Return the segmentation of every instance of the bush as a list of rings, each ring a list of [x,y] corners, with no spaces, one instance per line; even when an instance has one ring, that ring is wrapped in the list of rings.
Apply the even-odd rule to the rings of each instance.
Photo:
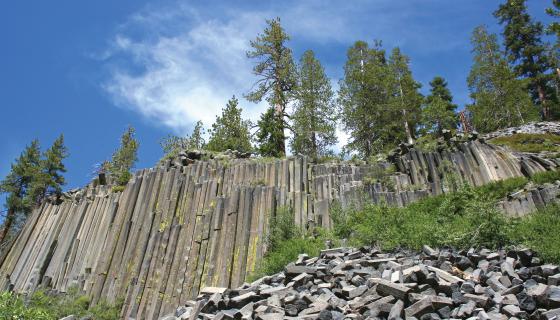
[[[530,180],[537,184],[552,183],[558,180],[560,180],[560,171],[556,170],[552,170],[554,171],[549,171],[539,172],[530,177]]]
[[[519,219],[513,220],[513,227],[511,228],[510,237],[516,243],[523,244],[537,251],[544,260],[555,263],[560,263],[560,206],[553,204],[537,212]]]
[[[120,318],[120,312],[122,305],[122,300],[112,304],[102,301],[94,307],[88,310],[90,301],[88,297],[80,294],[75,288],[71,288],[66,294],[52,294],[41,290],[37,291],[27,298],[8,292],[0,293],[0,319],[47,320],[54,320],[62,318],[69,315],[73,315],[78,318],[90,316],[93,320],[114,320]]]
[[[294,223],[294,212],[288,207],[281,207],[270,221],[269,230],[266,237],[267,245],[267,252],[264,257],[259,263],[255,272],[248,279],[254,279],[279,272],[290,262],[296,260],[299,254],[305,253],[311,256],[316,256],[324,246],[324,243],[327,237],[325,233],[319,228],[313,230],[305,231]]]
[[[415,249],[419,249],[425,244],[433,246],[452,246],[459,247],[476,246],[497,247],[508,243],[507,230],[503,228],[507,218],[495,208],[494,202],[486,195],[479,192],[473,188],[464,186],[458,192],[425,199],[404,208],[391,207],[371,204],[360,210],[348,211],[344,219],[333,219],[335,234],[348,236],[354,245],[377,245],[385,249],[392,249],[396,247],[405,247]]]

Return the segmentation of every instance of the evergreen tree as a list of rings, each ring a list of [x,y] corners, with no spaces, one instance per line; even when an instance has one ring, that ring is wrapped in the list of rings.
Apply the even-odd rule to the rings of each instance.
[[[281,137],[274,142],[279,143],[276,147],[283,156],[286,153],[284,129],[287,125],[285,119],[286,115],[286,107],[291,98],[291,92],[295,83],[295,75],[296,71],[292,56],[292,51],[286,46],[286,42],[290,39],[280,24],[280,18],[270,20],[266,20],[268,27],[255,40],[250,42],[253,51],[247,52],[247,57],[258,61],[253,69],[253,73],[260,79],[255,83],[256,88],[245,96],[248,100],[254,102],[259,102],[265,99],[273,106],[277,115],[273,120],[279,123],[271,127],[280,130],[273,135]]]
[[[342,108],[341,118],[344,129],[349,133],[351,137],[345,149],[358,152],[365,159],[378,152],[383,152],[394,147],[400,142],[407,139],[412,140],[412,131],[418,119],[421,97],[417,91],[419,86],[414,80],[408,68],[408,58],[401,54],[398,49],[394,50],[388,62],[379,41],[371,49],[366,42],[358,41],[348,51],[348,57],[345,66],[345,75],[340,84],[339,101]]]
[[[111,161],[109,164],[109,171],[110,175],[118,185],[126,185],[131,177],[131,170],[137,160],[137,156],[138,142],[135,138],[135,129],[130,125],[121,137],[121,145],[113,154]]]
[[[334,94],[332,90],[330,82],[324,71],[324,69],[311,50],[307,50],[302,57],[298,71],[298,83],[296,93],[295,91],[296,101],[292,117],[293,121],[293,137],[291,141],[291,148],[294,153],[306,155],[316,160],[320,156],[325,156],[328,152],[328,147],[337,142],[336,131],[336,112],[333,98]]]
[[[202,149],[205,147],[204,132],[203,122],[199,120],[196,123],[192,133],[189,139],[189,149]]]
[[[549,47],[549,60],[555,74],[556,75],[552,77],[555,89],[555,95],[558,99],[560,96],[560,22],[556,21],[552,21],[547,28],[547,33],[556,36],[556,40],[554,44]],[[546,9],[547,14],[556,19],[560,18],[560,0],[553,0],[552,7]],[[559,115],[554,115],[553,118],[557,119]]]
[[[266,112],[262,114],[260,119],[257,124],[258,128],[256,135],[257,150],[261,156],[268,157],[282,157],[285,155],[283,151],[278,148],[280,143],[284,138],[283,131],[280,126],[282,122],[277,118],[281,117],[272,106]]]
[[[498,44],[496,35],[488,33],[483,25],[474,30],[471,41],[473,46],[474,62],[467,81],[473,102],[468,108],[472,113],[474,128],[481,132],[487,132],[506,127],[518,125],[533,119],[536,115],[536,111],[531,102],[530,96],[525,89],[524,80],[516,79],[515,74],[508,64]]]
[[[546,9],[546,13],[550,16],[554,18],[560,18],[560,0],[553,0],[552,3],[552,7]],[[547,33],[556,35],[557,37],[557,43],[560,39],[560,23],[556,21],[552,21],[549,25],[547,29]]]
[[[206,149],[214,151],[224,151],[228,149],[235,150],[242,152],[249,152],[252,148],[250,141],[250,131],[249,133],[250,122],[242,119],[241,115],[242,110],[238,105],[238,100],[234,95],[228,102],[226,106],[222,111],[221,116],[217,116],[210,132],[210,137]]]
[[[26,148],[15,162],[11,166],[11,171],[0,183],[0,193],[8,193],[5,206],[7,211],[2,230],[0,233],[0,243],[3,243],[6,238],[18,216],[19,215],[27,216],[32,210],[38,196],[35,189],[31,187],[41,173],[41,154],[38,140],[34,140]]]
[[[509,62],[515,65],[514,70],[517,75],[529,79],[528,87],[534,102],[540,104],[541,108],[541,114],[543,119],[549,119],[551,115],[551,104],[555,101],[554,91],[550,83],[551,77],[547,73],[551,67],[547,54],[546,45],[542,44],[543,26],[540,22],[533,21],[527,11],[525,0],[508,0],[493,13],[500,23],[504,25],[504,42]]]
[[[421,131],[424,133],[431,133],[441,137],[443,129],[455,129],[458,121],[457,116],[455,112],[457,105],[453,103],[453,98],[451,93],[444,78],[437,76],[430,82],[430,94],[425,99],[422,111],[422,121]]]
[[[420,120],[421,110],[422,96],[418,91],[421,85],[413,79],[412,73],[409,67],[410,60],[407,56],[402,54],[398,47],[393,49],[389,59],[388,64],[393,83],[392,103],[395,114],[402,113],[400,118],[403,124],[403,130],[409,144],[414,142],[413,133],[417,124]]]
[[[60,135],[49,149],[43,153],[43,158],[40,162],[41,166],[41,172],[31,184],[31,188],[36,196],[35,202],[38,204],[47,196],[53,194],[60,194],[62,190],[62,187],[65,183],[65,179],[62,174],[66,172],[66,169],[62,161],[69,155],[66,147],[64,144],[64,139],[63,135]]]

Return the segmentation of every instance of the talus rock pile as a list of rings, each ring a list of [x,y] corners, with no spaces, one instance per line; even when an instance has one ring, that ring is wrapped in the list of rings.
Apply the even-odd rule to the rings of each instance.
[[[492,251],[484,249],[480,250],[456,251],[449,249],[436,250],[425,246],[421,252],[398,251],[386,253],[371,248],[351,249],[340,248],[324,250],[314,259],[301,254],[297,261],[286,266],[283,272],[263,278],[235,289],[211,287],[203,288],[197,299],[187,303],[161,319],[259,319],[263,320],[298,319],[319,319],[324,320],[361,319],[560,319],[560,271],[558,265],[544,264],[528,249],[519,249]]]

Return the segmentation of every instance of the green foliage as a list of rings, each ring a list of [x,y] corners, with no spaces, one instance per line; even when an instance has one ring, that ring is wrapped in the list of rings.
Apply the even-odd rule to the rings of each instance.
[[[210,137],[206,147],[208,150],[220,152],[228,149],[235,150],[242,152],[248,152],[252,150],[250,139],[250,134],[249,129],[250,125],[250,121],[243,120],[241,117],[242,109],[238,105],[238,100],[234,95],[228,102],[226,106],[222,111],[221,116],[217,116],[210,132]]]
[[[508,243],[507,235],[502,227],[505,220],[504,216],[496,210],[493,204],[483,195],[468,187],[465,187],[458,192],[428,199],[415,203],[405,208],[390,207],[381,205],[368,205],[364,209],[347,212],[348,217],[345,221],[346,225],[338,228],[342,230],[351,230],[350,238],[354,244],[376,244],[388,250],[399,246],[418,249],[423,245],[440,246],[448,245],[459,247],[480,246],[495,247]]]
[[[344,79],[340,82],[339,103],[342,109],[341,116],[343,128],[350,134],[349,142],[345,148],[350,151],[356,151],[364,160],[377,153],[387,151],[396,146],[399,142],[412,139],[412,133],[420,116],[421,95],[417,92],[420,86],[413,78],[409,66],[409,58],[401,53],[399,49],[395,48],[388,59],[379,41],[371,49],[366,42],[358,41],[348,50]]]
[[[266,112],[261,115],[261,117],[257,123],[258,129],[256,133],[257,150],[260,155],[264,157],[275,157],[279,158],[285,156],[285,153],[282,148],[284,144],[284,133],[282,124],[283,122],[282,116],[278,114],[274,108],[270,107]]]
[[[511,179],[502,180],[486,184],[477,188],[477,190],[479,193],[487,195],[491,199],[497,200],[505,198],[509,194],[519,190],[523,188],[527,183],[528,179],[524,177],[509,178]]]
[[[430,82],[430,94],[425,99],[422,110],[421,121],[421,133],[431,133],[437,136],[442,136],[442,130],[447,129],[455,129],[457,126],[458,119],[455,112],[457,105],[453,104],[453,98],[450,91],[447,87],[447,83],[444,78],[437,76]]]
[[[332,90],[329,78],[326,75],[322,66],[315,56],[313,51],[309,50],[304,53],[301,59],[298,71],[298,81],[295,92],[296,101],[292,118],[293,122],[292,126],[294,134],[291,140],[291,148],[294,154],[301,154],[306,155],[315,160],[325,155],[330,154],[328,148],[337,142],[336,131],[336,112],[333,98],[334,94]]]
[[[533,100],[535,104],[540,104],[542,112],[543,119],[549,119],[551,115],[551,110],[552,104],[556,102],[556,92],[554,88],[551,84],[551,79],[555,76],[550,73],[551,67],[549,56],[547,54],[547,48],[542,39],[544,27],[542,23],[534,21],[529,14],[527,8],[525,0],[508,0],[500,6],[494,13],[500,24],[504,25],[504,29],[503,34],[505,47],[508,54],[508,60],[514,67],[515,73],[519,76],[528,79],[528,88]]]
[[[27,307],[22,299],[16,295],[9,292],[2,292],[0,295],[0,319],[43,320],[50,320],[55,318],[51,317],[47,310],[39,308],[31,308]]]
[[[160,141],[160,145],[164,153],[162,160],[170,159],[176,157],[181,150],[201,149],[205,147],[204,130],[202,121],[197,121],[190,136],[182,137],[173,135],[169,135]]]
[[[533,175],[530,179],[536,184],[541,185],[545,183],[552,183],[556,181],[560,180],[560,171],[558,170],[553,170],[551,171],[547,171],[539,172]]]
[[[109,162],[108,169],[110,175],[118,185],[126,185],[131,177],[132,176],[130,170],[133,168],[134,164],[137,160],[137,150],[139,144],[135,137],[135,130],[130,125],[121,137],[121,142],[120,146],[113,154],[111,161]]]
[[[489,141],[491,144],[506,146],[515,151],[536,153],[544,151],[553,152],[560,152],[560,136],[552,134],[529,134],[519,133],[508,136],[497,137]]]
[[[467,107],[472,114],[473,127],[480,132],[490,132],[498,129],[521,124],[539,117],[526,90],[526,81],[517,79],[515,74],[508,64],[498,44],[496,35],[488,33],[484,26],[478,26],[473,32],[471,41],[473,45],[474,62],[467,80],[473,103]]]
[[[62,173],[66,171],[62,161],[67,155],[67,150],[64,144],[62,134],[47,151],[41,154],[40,148],[38,140],[34,140],[25,149],[11,166],[11,171],[0,183],[0,193],[7,193],[6,203],[7,213],[0,236],[0,244],[4,241],[7,235],[11,233],[14,223],[19,219],[25,219],[35,206],[41,202],[48,195],[60,193],[62,186],[65,182]]]
[[[278,154],[286,154],[284,130],[286,126],[284,119],[287,104],[292,98],[292,90],[296,82],[296,69],[291,50],[285,45],[290,38],[280,24],[280,18],[270,20],[266,20],[267,26],[262,34],[258,35],[256,39],[250,42],[252,51],[247,52],[247,57],[256,60],[257,62],[253,69],[253,73],[260,79],[255,84],[255,88],[245,96],[250,101],[255,102],[259,102],[265,99],[275,109],[276,117],[269,117],[269,121],[278,121],[267,129],[281,128],[272,135],[279,135],[276,148],[279,148]],[[260,126],[260,130],[264,129]]]
[[[40,195],[36,193],[40,189],[34,186],[41,172],[41,157],[40,148],[38,140],[33,140],[25,149],[18,158],[11,166],[11,171],[0,183],[0,192],[8,194],[6,203],[6,207],[16,213],[22,213],[26,215],[31,212],[32,209]]]
[[[420,150],[424,151],[425,152],[433,152],[437,151],[438,144],[438,140],[434,137],[435,136],[430,134],[427,134],[420,136],[416,141],[414,146]]]
[[[510,236],[514,242],[523,244],[537,251],[542,258],[546,261],[554,263],[560,263],[560,231],[560,206],[556,205],[550,205],[543,209],[519,219],[512,221],[513,225]]]
[[[280,207],[270,221],[269,230],[267,236],[267,248],[272,251],[278,249],[284,241],[298,237],[302,235],[301,231],[299,230],[294,221],[294,214],[292,210],[288,207]]]
[[[47,293],[43,291],[37,291],[27,298],[15,294],[10,292],[4,292],[0,294],[0,319],[42,320],[55,320],[72,314],[78,318],[90,316],[93,320],[115,320],[120,318],[120,310],[122,306],[122,299],[113,304],[101,301],[95,306],[88,310],[90,302],[88,296],[80,295],[75,288],[71,288],[68,293],[55,295]]]
[[[116,186],[112,186],[111,191],[115,193],[122,192],[125,190],[126,186],[122,185],[114,185]]]
[[[280,207],[275,216],[270,220],[269,229],[266,239],[267,241],[267,252],[264,258],[260,261],[256,271],[249,278],[254,279],[279,272],[290,262],[294,261],[299,255],[305,253],[311,256],[317,256],[324,246],[324,242],[326,238],[322,231],[318,230],[313,230],[314,235],[305,232],[294,223],[294,211],[286,207]]]
[[[62,161],[68,156],[68,151],[64,144],[64,139],[63,135],[60,135],[49,149],[44,152],[40,164],[41,168],[39,173],[31,184],[31,192],[36,195],[37,199],[34,200],[38,203],[45,197],[52,194],[60,194],[62,191],[62,187],[65,183],[64,175],[61,175],[67,171]]]

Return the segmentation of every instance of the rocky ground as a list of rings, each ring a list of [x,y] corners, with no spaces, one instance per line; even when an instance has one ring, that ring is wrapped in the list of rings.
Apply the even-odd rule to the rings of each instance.
[[[177,309],[175,313],[167,316],[162,319],[327,319],[560,319],[560,270],[557,265],[543,264],[530,249],[518,249],[494,251],[480,250],[457,251],[450,249],[435,250],[425,246],[421,252],[399,251],[385,253],[373,248],[350,249],[340,248],[324,250],[319,257],[310,258],[302,254],[296,262],[286,266],[284,272],[260,279],[236,289],[216,288],[204,288],[198,298]]]
[[[502,136],[509,136],[515,134],[521,133],[528,134],[551,134],[560,135],[560,122],[533,122],[527,124],[516,127],[512,127],[500,130],[489,133],[483,135],[483,138],[488,140],[494,138]]]

